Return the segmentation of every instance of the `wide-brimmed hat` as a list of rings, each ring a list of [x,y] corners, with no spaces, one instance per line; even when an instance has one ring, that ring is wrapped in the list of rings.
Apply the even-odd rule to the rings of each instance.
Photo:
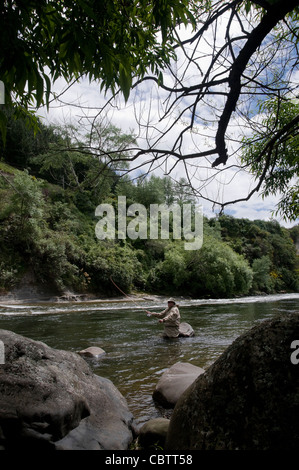
[[[169,298],[168,301],[168,302],[172,302],[172,303],[176,304],[175,300],[173,298]]]

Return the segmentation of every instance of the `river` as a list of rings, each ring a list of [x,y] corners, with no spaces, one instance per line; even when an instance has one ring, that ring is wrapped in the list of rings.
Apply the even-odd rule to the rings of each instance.
[[[165,299],[149,297],[134,303],[120,300],[86,302],[40,303],[23,303],[15,305],[3,302],[0,306],[0,327],[46,343],[52,347],[77,352],[90,346],[98,346],[104,349],[106,353],[101,359],[86,359],[96,374],[110,379],[125,397],[138,425],[153,417],[164,416],[169,417],[172,411],[162,409],[153,402],[152,393],[163,372],[176,362],[188,362],[205,369],[211,365],[227,347],[241,334],[262,321],[279,313],[289,314],[299,309],[299,294],[282,294],[238,299],[192,300],[178,299],[182,321],[190,323],[195,331],[195,337],[166,340],[161,337],[162,327],[153,317],[148,318],[143,310],[160,311],[166,307]]]

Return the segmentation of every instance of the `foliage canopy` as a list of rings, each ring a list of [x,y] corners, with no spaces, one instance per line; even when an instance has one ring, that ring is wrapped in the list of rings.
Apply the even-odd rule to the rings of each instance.
[[[166,1],[148,0],[121,1],[113,0],[79,0],[75,2],[68,0],[5,0],[0,7],[0,41],[1,47],[0,76],[5,85],[6,103],[13,101],[26,109],[35,102],[37,108],[44,102],[49,103],[52,83],[62,76],[68,83],[86,74],[91,80],[100,80],[101,88],[114,90],[119,86],[128,99],[133,77],[142,77],[148,68],[158,76],[174,54],[172,45],[174,41],[173,29],[179,23],[195,23],[187,1],[170,0]],[[161,30],[161,41],[157,36]]]

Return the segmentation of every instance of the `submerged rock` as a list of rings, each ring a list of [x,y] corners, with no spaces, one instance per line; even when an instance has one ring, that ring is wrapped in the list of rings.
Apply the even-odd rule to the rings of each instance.
[[[140,429],[138,434],[138,443],[141,448],[145,449],[157,447],[164,448],[167,433],[169,425],[169,419],[163,418],[154,418],[145,423]]]
[[[261,450],[297,450],[299,446],[299,429],[298,425],[299,407],[299,365],[294,364],[290,357],[295,353],[290,347],[295,340],[299,340],[299,313],[293,313],[264,321],[236,339],[207,371],[199,376],[178,401],[171,417],[166,443],[167,450]]]
[[[197,366],[195,366],[189,363],[184,363],[178,362],[165,371],[158,382],[153,393],[153,398],[163,406],[168,408],[174,407],[176,403],[182,394],[196,379],[200,374],[205,373],[203,369]]]
[[[98,358],[106,354],[104,350],[103,349],[98,347],[92,346],[80,351],[79,352],[80,355],[93,358]]]
[[[52,349],[42,342],[34,341],[6,330],[0,330],[0,340],[4,343],[5,355],[5,363],[0,366],[0,445],[6,449],[32,449],[37,450],[41,448],[51,449],[106,450],[126,450],[132,440],[131,424],[133,419],[124,398],[110,380],[99,377],[94,374],[84,359],[75,353]]]

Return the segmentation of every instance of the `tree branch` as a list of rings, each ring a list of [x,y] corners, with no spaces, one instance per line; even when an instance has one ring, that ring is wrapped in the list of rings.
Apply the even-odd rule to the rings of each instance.
[[[271,164],[273,166],[275,162],[272,162],[271,158],[274,147],[278,144],[284,140],[289,133],[293,133],[294,129],[298,131],[299,119],[299,115],[298,115],[276,133],[267,143],[263,148],[258,155],[255,160],[260,161],[264,155],[267,155],[263,171],[258,180],[258,184],[252,189],[246,197],[238,199],[232,201],[228,201],[225,203],[220,203],[223,212],[224,207],[228,205],[234,204],[240,202],[248,201],[252,196],[255,193],[260,189],[264,181],[268,171]]]
[[[223,112],[219,120],[218,129],[216,136],[216,146],[219,156],[212,165],[214,167],[220,164],[226,164],[228,157],[225,141],[225,134],[231,118],[232,114],[235,110],[240,94],[242,86],[241,83],[241,78],[246,67],[250,59],[266,37],[276,25],[280,21],[284,18],[286,14],[292,11],[298,4],[298,0],[280,0],[268,10],[257,27],[251,32],[247,41],[232,66],[228,81],[230,89]]]

